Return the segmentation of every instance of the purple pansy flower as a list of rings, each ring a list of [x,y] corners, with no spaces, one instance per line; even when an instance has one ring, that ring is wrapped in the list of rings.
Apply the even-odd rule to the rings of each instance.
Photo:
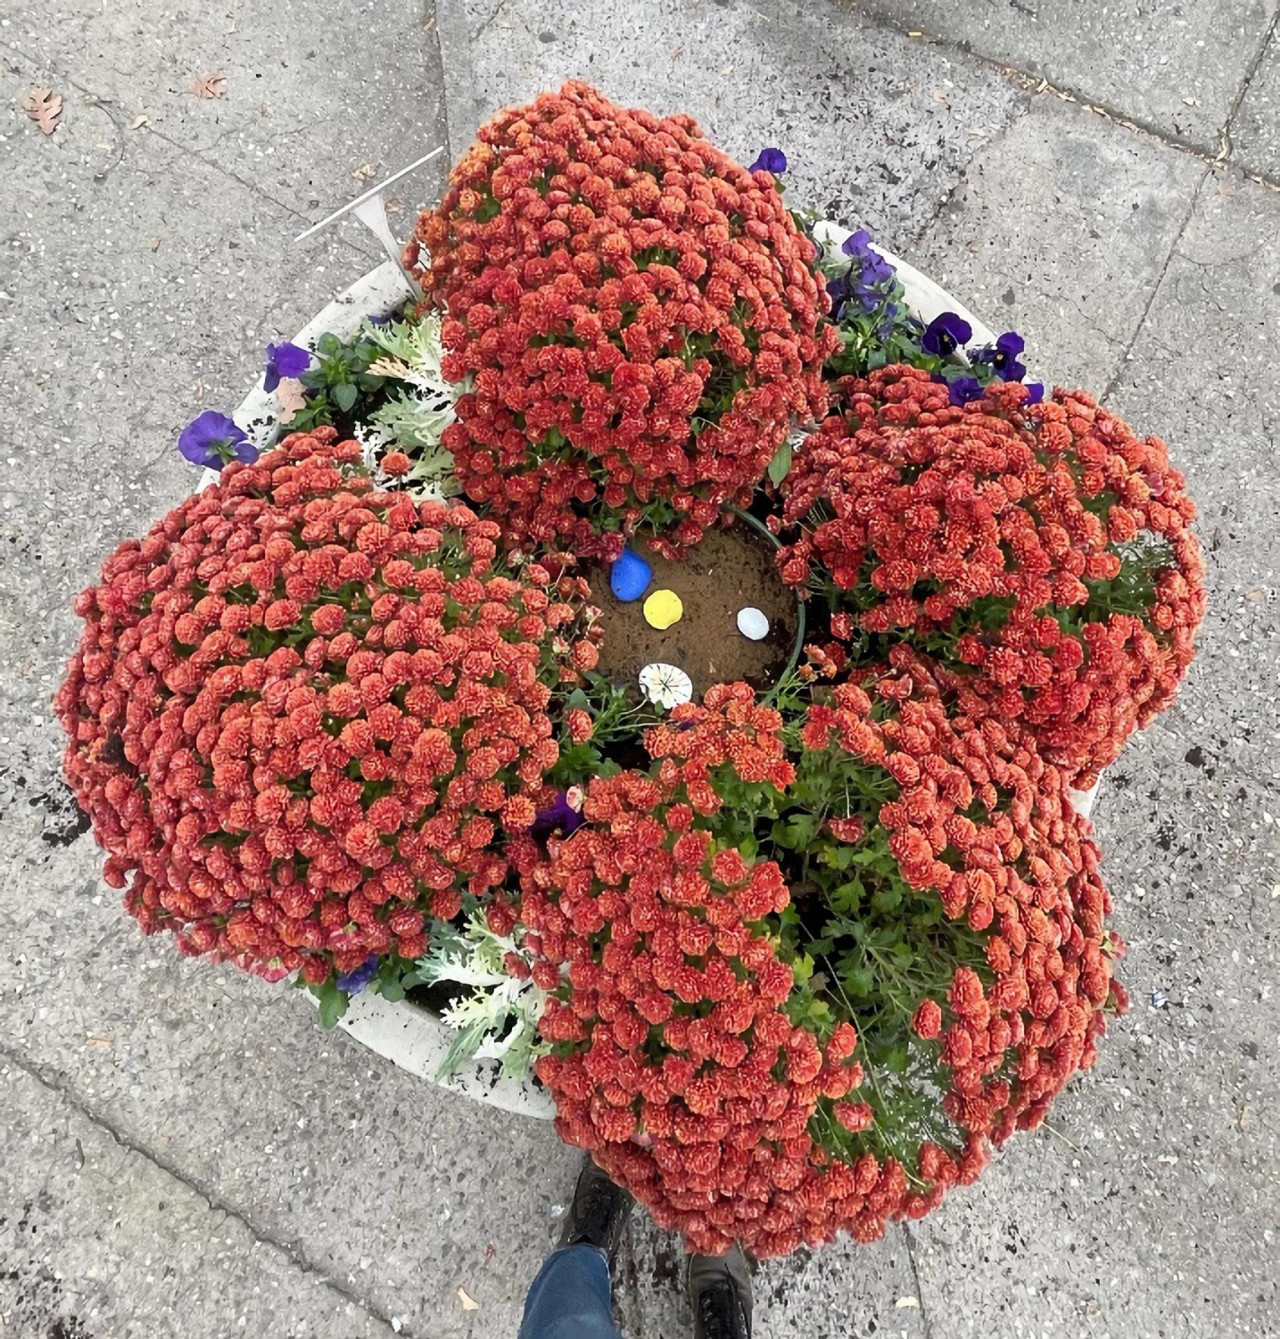
[[[860,229],[846,239],[841,248],[843,254],[860,262],[861,282],[864,287],[885,282],[892,278],[895,272],[893,268],[883,256],[872,248],[870,234],[864,229]]]
[[[974,361],[990,364],[998,377],[1007,381],[1021,381],[1026,373],[1026,368],[1017,358],[1023,352],[1025,345],[1023,338],[1015,332],[1009,330],[998,337],[994,346],[985,348],[974,355]]]
[[[537,812],[532,830],[535,835],[545,835],[557,829],[561,830],[566,837],[581,825],[584,819],[580,809],[573,808],[569,802],[568,792],[560,792],[551,806]]]
[[[925,352],[943,357],[948,357],[972,338],[972,329],[970,324],[954,312],[943,312],[930,321],[921,339],[921,346]]]
[[[370,955],[365,962],[350,972],[339,976],[336,983],[338,988],[349,995],[357,994],[367,986],[377,972],[379,960],[378,955]]]
[[[982,398],[984,391],[983,387],[977,379],[972,377],[959,377],[948,382],[950,404],[958,406],[962,406],[974,400]]]
[[[783,174],[787,169],[787,158],[783,151],[775,147],[765,147],[760,152],[758,156],[748,169],[752,171],[765,170],[776,176]]]
[[[831,306],[831,313],[833,317],[838,317],[839,310],[850,296],[851,292],[848,274],[826,278],[826,290]]]
[[[274,391],[282,379],[300,377],[310,366],[312,356],[309,351],[288,342],[278,344],[268,344],[266,350],[266,368],[263,386],[268,393]]]
[[[1044,387],[1043,383],[1025,383],[1028,394],[1027,401],[1028,404],[1037,404],[1041,403],[1044,397]]]
[[[871,240],[870,234],[864,229],[859,229],[851,234],[843,243],[841,249],[843,254],[850,257],[863,257],[868,254],[869,245]]]
[[[833,308],[855,298],[862,310],[869,313],[877,310],[886,298],[884,287],[894,279],[895,268],[882,256],[872,248],[870,234],[863,228],[853,233],[842,243],[841,252],[853,261],[843,278],[828,282],[828,291],[833,297]]]
[[[206,410],[183,429],[178,440],[179,453],[194,465],[220,470],[233,459],[248,463],[258,460],[259,453],[239,426],[230,418],[213,410]]]
[[[862,257],[862,280],[864,284],[882,283],[892,279],[895,273],[894,269],[884,257],[874,250],[868,250]]]

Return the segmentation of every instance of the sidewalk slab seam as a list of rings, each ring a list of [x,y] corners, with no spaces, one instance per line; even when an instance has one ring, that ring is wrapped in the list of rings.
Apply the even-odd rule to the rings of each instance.
[[[70,1108],[108,1136],[121,1150],[138,1156],[198,1196],[215,1212],[223,1214],[239,1223],[255,1241],[280,1253],[302,1272],[394,1331],[392,1319],[367,1298],[331,1276],[310,1259],[299,1243],[283,1241],[254,1223],[251,1217],[161,1155],[116,1127],[106,1116],[89,1105],[76,1093],[63,1075],[25,1057],[6,1046],[0,1046],[0,1064],[11,1066],[63,1099]]]

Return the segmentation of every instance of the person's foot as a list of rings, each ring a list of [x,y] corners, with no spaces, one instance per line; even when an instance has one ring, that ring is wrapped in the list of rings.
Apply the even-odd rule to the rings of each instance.
[[[694,1317],[694,1339],[751,1339],[752,1292],[749,1266],[743,1249],[736,1242],[733,1249],[723,1257],[696,1255],[690,1257],[688,1276],[689,1295]]]
[[[559,1246],[588,1244],[604,1251],[612,1265],[626,1220],[633,1203],[632,1197],[617,1186],[588,1158],[579,1177],[561,1236]]]

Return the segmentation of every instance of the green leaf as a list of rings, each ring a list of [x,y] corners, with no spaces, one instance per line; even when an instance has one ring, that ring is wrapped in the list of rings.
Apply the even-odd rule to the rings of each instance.
[[[790,440],[784,440],[778,448],[768,466],[768,477],[775,486],[779,486],[790,470],[792,462],[793,450]]]
[[[812,957],[807,953],[796,958],[792,965],[796,986],[803,986],[809,981],[813,974],[814,964]]]
[[[853,861],[855,850],[852,846],[831,844],[823,847],[820,857],[821,863],[836,870],[847,870]]]
[[[358,397],[358,391],[356,386],[348,382],[343,382],[333,387],[331,392],[332,398],[342,412],[349,412],[353,407]]]
[[[773,838],[776,844],[788,850],[801,850],[811,841],[816,831],[818,820],[816,816],[811,814],[790,814],[785,821],[775,824]]]
[[[875,987],[875,978],[873,970],[868,967],[850,967],[841,973],[841,978],[844,985],[849,994],[861,998],[867,998],[873,994]]]
[[[318,988],[313,988],[313,992],[319,1001],[319,1019],[323,1029],[331,1030],[348,1010],[349,998],[347,993],[339,989],[335,980],[331,979]]]
[[[898,908],[902,901],[902,893],[901,886],[895,883],[879,889],[872,898],[872,910],[879,912],[893,911]]]

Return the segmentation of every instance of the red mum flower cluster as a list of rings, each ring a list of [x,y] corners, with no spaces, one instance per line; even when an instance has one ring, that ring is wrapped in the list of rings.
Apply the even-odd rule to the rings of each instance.
[[[969,965],[956,968],[946,1000],[927,999],[917,1006],[912,1025],[919,1039],[941,1038],[940,1062],[951,1072],[943,1109],[962,1131],[1000,1143],[1016,1129],[1035,1128],[1072,1074],[1095,1063],[1097,1038],[1105,1029],[1104,1006],[1126,1007],[1127,997],[1111,974],[1111,961],[1124,947],[1103,925],[1111,904],[1087,823],[1071,807],[1063,775],[1040,757],[1028,732],[986,718],[981,725],[950,715],[927,663],[902,645],[891,653],[895,668],[875,686],[876,698],[897,704],[891,716],[878,725],[872,717],[872,697],[854,684],[840,684],[810,708],[802,737],[807,750],[835,749],[889,771],[898,795],[877,811],[901,877],[914,890],[936,893],[946,916],[985,936],[984,978]]]
[[[836,338],[814,270],[815,247],[798,232],[768,173],[750,173],[710,144],[688,116],[664,118],[615,106],[586,84],[570,83],[490,122],[452,175],[453,186],[438,210],[422,216],[406,257],[414,265],[423,244],[431,255],[422,282],[435,305],[446,307],[444,375],[455,381],[474,376],[474,390],[458,401],[458,421],[445,434],[463,490],[501,522],[508,541],[564,544],[580,554],[618,555],[624,529],[646,514],[678,547],[694,542],[726,502],[748,500],[793,420],[820,417],[827,402],[820,369]]]
[[[723,1253],[737,1237],[757,1256],[781,1254],[847,1226],[869,1239],[907,1186],[900,1167],[865,1160],[855,1169],[816,1165],[808,1127],[821,1098],[843,1102],[862,1080],[861,1068],[852,1059],[857,1034],[845,1024],[824,1044],[785,1015],[793,975],[751,923],[785,908],[789,895],[775,863],[749,864],[736,850],[717,847],[710,833],[692,826],[692,809],[659,782],[629,772],[591,785],[584,810],[591,824],[559,844],[525,881],[522,914],[549,985],[564,981],[544,1013],[540,1031],[564,1053],[542,1058],[537,1071],[556,1099],[561,1137],[590,1151],[603,1168],[647,1206],[660,1225],[681,1230],[695,1249]]]
[[[248,466],[230,465],[217,485],[187,500],[139,541],[123,543],[75,606],[87,626],[55,705],[68,736],[65,773],[107,852],[106,877],[147,932],[170,928],[184,952],[225,959],[274,980],[296,969],[317,985],[379,953],[415,959],[425,951],[427,915],[456,915],[463,887],[482,895],[508,875],[500,840],[530,827],[558,750],[547,709],[556,681],[571,679],[580,582],[558,591],[545,570],[529,564],[513,579],[494,570],[498,526],[466,509],[373,492],[355,442],[336,443],[333,429],[317,429]]]
[[[678,786],[696,814],[714,814],[722,803],[714,782],[714,771],[727,764],[734,775],[746,783],[766,783],[781,791],[794,780],[794,767],[787,759],[781,735],[782,718],[775,709],[757,704],[755,692],[745,683],[714,685],[706,691],[702,705],[689,703],[678,706],[671,712],[671,726],[663,725],[647,731],[646,746],[652,758],[660,761],[659,779],[668,790]]]
[[[842,385],[848,411],[806,441],[784,483],[783,527],[801,530],[778,554],[784,580],[800,586],[821,567],[836,587],[833,635],[874,645],[901,640],[936,647],[939,633],[950,639],[947,657],[978,672],[958,679],[966,713],[1022,719],[1034,730],[1041,753],[1083,789],[1117,756],[1128,735],[1168,706],[1189,663],[1206,602],[1201,551],[1189,528],[1195,510],[1161,440],[1143,439],[1081,392],[1056,392],[1052,403],[1028,406],[1024,386],[1001,382],[968,406],[951,406],[946,388],[915,368],[893,367]]]
[[[942,998],[913,1002],[915,1045],[932,1057],[946,1144],[914,1134],[899,1156],[886,1151],[880,1083],[863,1083],[870,1057],[847,1016],[816,1028],[792,1021],[794,973],[779,957],[774,926],[791,899],[776,862],[749,860],[713,832],[719,802],[707,803],[701,787],[726,790],[731,780],[773,786],[776,800],[797,775],[780,748],[781,717],[753,703],[745,684],[712,689],[705,706],[685,706],[647,738],[655,769],[592,782],[584,806],[585,825],[524,870],[521,916],[539,960],[533,974],[552,994],[540,1029],[557,1048],[537,1069],[558,1104],[558,1128],[698,1251],[723,1252],[736,1238],[758,1257],[781,1254],[849,1232],[861,1241],[880,1236],[888,1219],[926,1214],[955,1185],[973,1181],[987,1162],[989,1144],[1037,1124],[1070,1075],[1093,1062],[1105,1002],[1119,992],[1101,922],[1109,905],[1093,849],[1054,769],[991,723],[958,732],[924,666],[898,654],[902,668],[883,681],[876,715],[869,694],[846,682],[811,707],[802,735],[807,756],[831,750],[896,782],[896,797],[880,813],[905,882],[940,899],[946,916],[985,934],[987,951],[980,970],[958,966]],[[865,825],[837,819],[840,838],[860,843]]]

